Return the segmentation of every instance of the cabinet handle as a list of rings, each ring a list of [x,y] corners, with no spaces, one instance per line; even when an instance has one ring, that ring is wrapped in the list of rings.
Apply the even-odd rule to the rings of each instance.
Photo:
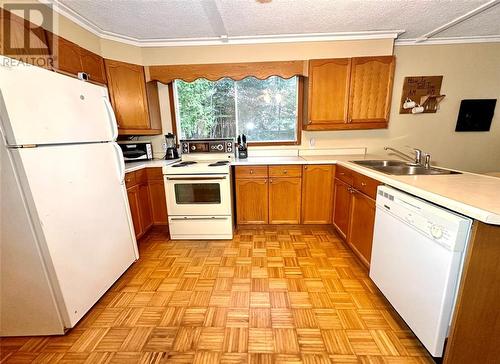
[[[365,182],[361,182],[361,184],[363,187],[367,185]]]
[[[339,175],[345,175],[345,173],[344,172],[340,172]]]

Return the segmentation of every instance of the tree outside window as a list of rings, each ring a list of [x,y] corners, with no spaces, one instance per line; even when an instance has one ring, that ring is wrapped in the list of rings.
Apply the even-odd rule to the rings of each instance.
[[[263,80],[250,77],[237,81],[228,78],[224,78],[217,81],[211,81],[204,79],[198,79],[192,82],[177,80],[174,83],[177,118],[179,125],[181,139],[200,139],[233,138],[242,133],[246,135],[249,142],[270,142],[297,141],[298,93],[298,77],[286,79],[276,76],[272,76]]]

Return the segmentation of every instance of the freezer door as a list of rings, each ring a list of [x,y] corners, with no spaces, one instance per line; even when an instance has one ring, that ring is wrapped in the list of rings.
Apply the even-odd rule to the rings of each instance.
[[[109,102],[106,88],[37,67],[28,65],[20,66],[5,66],[5,57],[0,57],[0,117],[8,145],[47,144],[56,144],[90,142],[115,140],[117,135],[117,127],[113,112]]]
[[[47,262],[53,269],[53,284],[59,287],[66,313],[67,327],[73,327],[78,321],[97,301],[138,257],[136,240],[133,233],[125,187],[123,181],[123,173],[118,146],[114,143],[98,143],[94,144],[49,146],[33,148],[21,148],[11,151],[15,156],[16,165],[21,163],[24,174],[21,178],[21,183],[32,201],[32,219],[42,233],[41,249]]]

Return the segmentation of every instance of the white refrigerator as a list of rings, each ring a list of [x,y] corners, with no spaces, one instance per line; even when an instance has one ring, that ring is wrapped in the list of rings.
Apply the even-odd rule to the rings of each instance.
[[[8,66],[10,59],[0,56],[0,132],[1,136],[0,245],[0,336],[9,336],[64,334],[67,329],[73,327],[139,256],[124,183],[124,163],[120,148],[115,142],[117,135],[117,125],[105,88],[29,65]]]

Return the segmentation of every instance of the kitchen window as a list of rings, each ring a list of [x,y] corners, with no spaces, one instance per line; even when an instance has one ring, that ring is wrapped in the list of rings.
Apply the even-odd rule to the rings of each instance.
[[[265,79],[258,79],[254,77],[248,77],[241,80],[235,80],[228,78],[212,81],[202,78],[189,82],[176,79],[173,83],[176,117],[179,134],[181,139],[200,139],[233,138],[240,134],[245,134],[249,143],[297,144],[300,131],[298,120],[299,112],[299,77],[284,78],[277,76],[272,76]]]

